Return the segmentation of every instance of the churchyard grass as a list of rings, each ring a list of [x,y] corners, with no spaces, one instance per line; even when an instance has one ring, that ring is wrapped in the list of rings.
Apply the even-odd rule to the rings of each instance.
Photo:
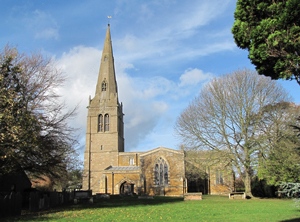
[[[68,206],[63,208],[59,208],[46,212],[41,212],[29,215],[24,215],[18,218],[13,218],[13,221],[104,221],[124,222],[129,221],[178,221],[182,222],[203,221],[219,221],[223,222],[230,221],[253,221],[257,222],[262,221],[300,221],[300,207],[294,200],[286,199],[259,199],[237,200],[229,200],[228,196],[216,196],[204,195],[203,200],[185,201],[179,198],[165,198],[159,197],[152,199],[122,198],[113,198],[109,200],[98,200],[91,204],[87,203]],[[7,218],[7,221],[11,221],[11,218]]]

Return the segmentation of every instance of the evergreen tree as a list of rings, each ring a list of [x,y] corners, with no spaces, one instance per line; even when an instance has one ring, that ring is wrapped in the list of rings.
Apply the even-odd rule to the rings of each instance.
[[[232,30],[236,44],[241,48],[249,51],[248,57],[255,66],[258,73],[262,75],[269,76],[273,79],[295,79],[300,85],[300,71],[299,67],[300,61],[300,5],[298,0],[280,0],[276,1],[270,0],[238,0],[234,15],[235,21]]]

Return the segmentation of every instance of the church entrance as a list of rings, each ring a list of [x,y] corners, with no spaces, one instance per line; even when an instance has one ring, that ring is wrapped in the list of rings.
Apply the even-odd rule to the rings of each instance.
[[[133,195],[134,193],[134,184],[130,183],[129,183],[125,181],[125,182],[121,184],[120,189],[120,194],[123,195]]]

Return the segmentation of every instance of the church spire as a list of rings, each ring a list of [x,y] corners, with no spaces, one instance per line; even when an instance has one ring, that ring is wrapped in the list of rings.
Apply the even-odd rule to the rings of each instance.
[[[114,60],[112,46],[110,30],[110,24],[108,24],[106,35],[103,48],[101,61],[100,63],[100,67],[96,89],[96,95],[100,95],[102,99],[108,99],[112,96],[117,96],[117,84],[116,80],[114,64]]]

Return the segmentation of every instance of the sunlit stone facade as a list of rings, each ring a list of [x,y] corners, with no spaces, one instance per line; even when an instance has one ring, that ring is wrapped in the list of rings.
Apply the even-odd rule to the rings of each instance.
[[[83,190],[90,190],[94,193],[120,194],[127,195],[137,194],[138,195],[152,195],[181,196],[186,190],[184,159],[184,152],[172,149],[161,147],[145,152],[124,152],[124,137],[123,106],[118,99],[118,92],[114,66],[114,62],[110,31],[110,27],[108,24],[102,55],[95,96],[89,102],[87,119],[86,140],[86,146],[84,156]]]

